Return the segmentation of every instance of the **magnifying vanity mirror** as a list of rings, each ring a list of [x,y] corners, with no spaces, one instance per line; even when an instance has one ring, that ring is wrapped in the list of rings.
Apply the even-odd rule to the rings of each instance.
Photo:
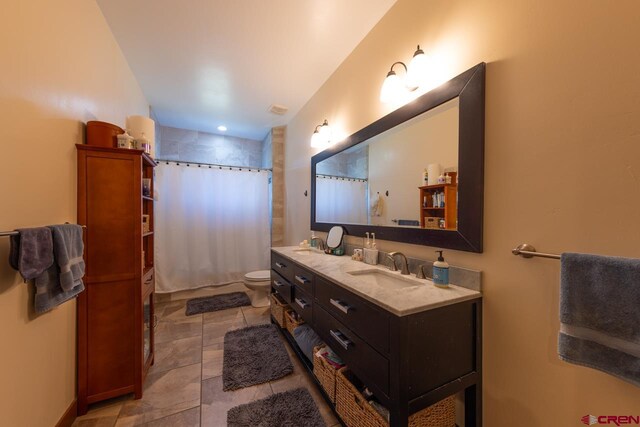
[[[484,104],[485,64],[481,63],[357,132],[335,146],[313,156],[311,163],[311,229],[328,232],[334,225],[342,225],[349,235],[362,235],[366,232],[374,232],[379,239],[397,241],[482,253],[484,149]],[[430,174],[428,182],[423,181],[425,172]]]

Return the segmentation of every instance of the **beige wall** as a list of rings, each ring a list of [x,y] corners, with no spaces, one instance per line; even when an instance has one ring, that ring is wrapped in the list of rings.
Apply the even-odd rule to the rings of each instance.
[[[310,137],[315,125],[325,118],[344,135],[349,135],[388,112],[378,101],[379,87],[393,61],[408,61],[418,42],[434,60],[438,79],[454,76],[481,61],[487,61],[485,217],[485,250],[483,254],[444,251],[450,264],[483,270],[484,290],[484,393],[485,425],[492,427],[520,425],[535,426],[577,425],[584,414],[605,415],[636,413],[640,399],[639,388],[597,371],[560,362],[557,356],[559,262],[551,260],[518,258],[510,254],[511,248],[524,241],[535,245],[539,250],[551,252],[576,251],[640,258],[640,184],[640,58],[638,51],[640,4],[634,0],[607,2],[599,0],[543,1],[439,1],[399,0],[288,126],[286,157],[286,242],[291,245],[309,236],[309,199],[302,194],[310,185]],[[393,248],[418,257],[434,259],[434,248],[381,241],[381,249]]]
[[[127,114],[148,114],[148,105],[138,85],[95,2],[83,0],[4,1],[0,18],[0,121],[2,130],[0,180],[0,231],[76,220],[76,165],[74,144],[83,142],[83,122],[96,119],[123,125]],[[0,424],[10,426],[49,427],[54,426],[75,398],[75,302],[70,302],[36,318],[30,306],[32,285],[25,285],[7,263],[8,238],[0,238],[0,379]]]

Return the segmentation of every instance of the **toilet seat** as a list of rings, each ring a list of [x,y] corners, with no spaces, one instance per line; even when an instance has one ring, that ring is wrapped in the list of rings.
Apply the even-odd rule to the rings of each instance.
[[[258,270],[260,271],[256,271],[250,272],[244,275],[244,279],[247,281],[251,282],[255,282],[270,281],[270,270]]]

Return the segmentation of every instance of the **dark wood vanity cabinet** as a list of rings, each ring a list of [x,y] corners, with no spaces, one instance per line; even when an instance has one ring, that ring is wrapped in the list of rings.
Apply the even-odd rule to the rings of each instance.
[[[469,300],[404,316],[398,316],[366,300],[343,287],[278,253],[272,251],[272,266],[277,273],[271,274],[280,282],[285,281],[291,291],[290,305],[343,360],[358,377],[391,412],[391,427],[407,426],[409,416],[453,394],[464,391],[466,427],[481,426],[481,298]],[[283,287],[273,284],[272,290],[284,296]],[[286,330],[282,328],[282,332],[295,347],[295,342]],[[298,353],[308,367],[310,362]],[[279,273],[284,270],[289,272],[286,276]]]

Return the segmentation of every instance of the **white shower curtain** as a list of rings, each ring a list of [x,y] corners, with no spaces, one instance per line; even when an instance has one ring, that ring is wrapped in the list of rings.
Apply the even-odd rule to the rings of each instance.
[[[318,175],[316,181],[316,222],[323,222],[361,224],[367,224],[368,213],[367,188],[367,182],[362,180],[331,178]]]
[[[155,188],[157,192],[155,211],[156,288],[159,293],[171,292],[227,283],[240,280],[247,271],[269,269],[270,227],[268,171],[244,171],[204,167],[160,163],[156,170]]]

